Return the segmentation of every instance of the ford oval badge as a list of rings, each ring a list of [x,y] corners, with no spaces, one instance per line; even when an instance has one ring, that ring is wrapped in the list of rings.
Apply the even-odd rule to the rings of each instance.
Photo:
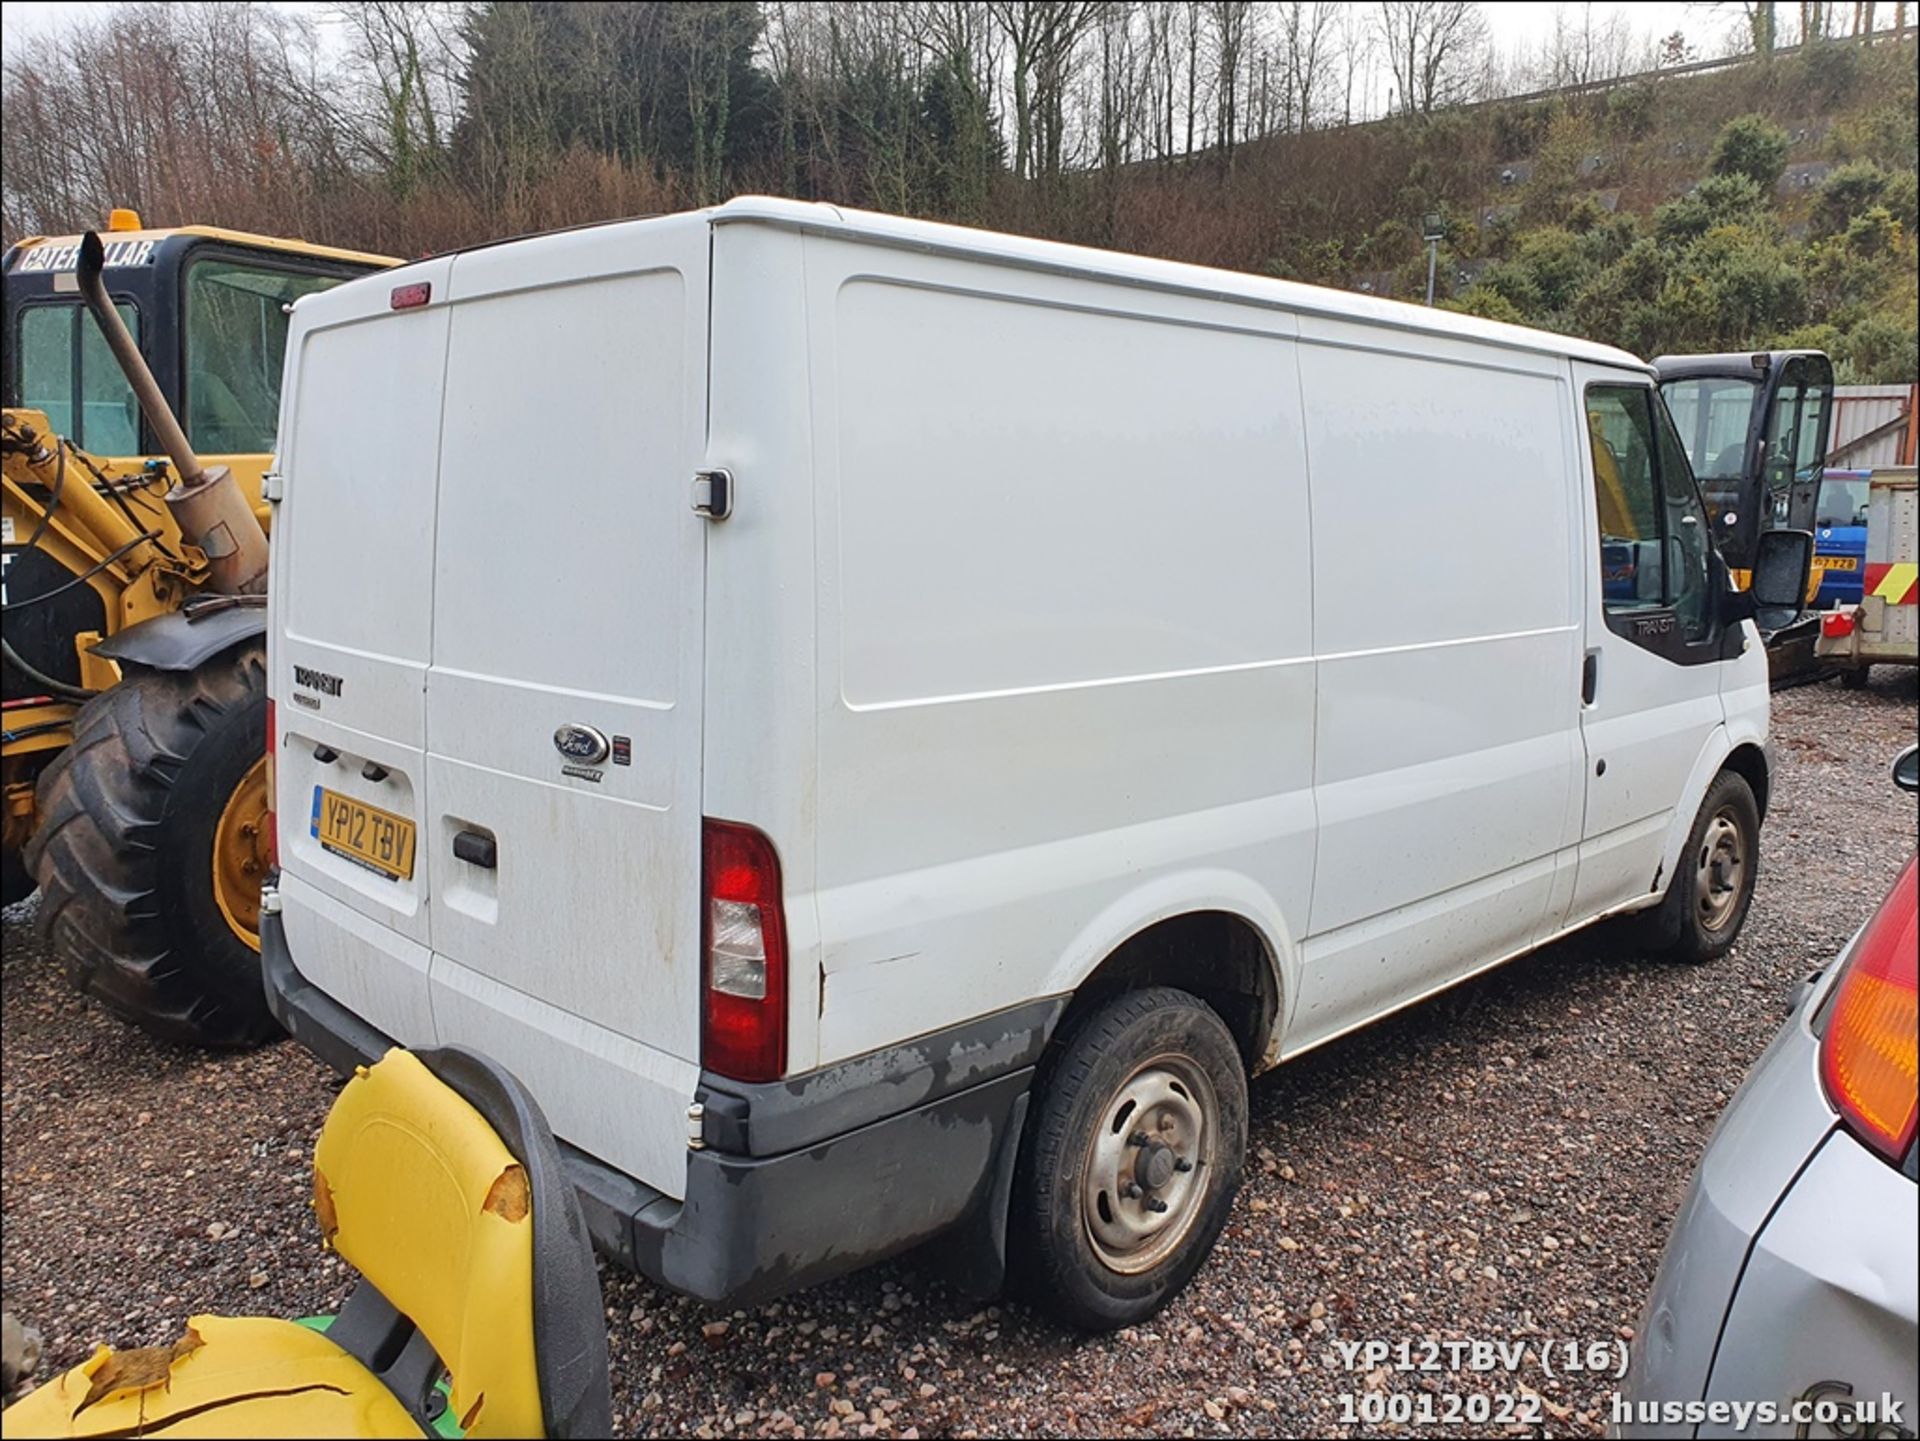
[[[553,743],[557,751],[571,763],[595,766],[607,757],[610,748],[607,736],[591,726],[569,723],[561,726],[554,732]]]

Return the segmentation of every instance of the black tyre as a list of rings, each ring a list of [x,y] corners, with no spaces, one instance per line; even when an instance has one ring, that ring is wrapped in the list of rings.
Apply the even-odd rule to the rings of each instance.
[[[1664,958],[1691,964],[1710,962],[1725,954],[1739,934],[1751,905],[1758,872],[1759,808],[1747,780],[1732,772],[1722,772],[1712,783],[1698,813],[1663,903],[1652,912],[1643,939]]]
[[[257,891],[266,838],[237,810],[264,804],[265,690],[264,646],[257,641],[213,658],[191,673],[127,668],[122,682],[86,703],[76,717],[73,743],[42,773],[37,792],[42,825],[27,847],[27,862],[43,893],[37,923],[74,985],[127,1020],[170,1042],[227,1047],[254,1045],[277,1032],[264,1000],[257,943]]]
[[[1072,1327],[1097,1332],[1135,1324],[1154,1314],[1184,1286],[1214,1246],[1239,1186],[1246,1147],[1247,1079],[1238,1047],[1219,1015],[1190,993],[1162,987],[1116,995],[1072,1023],[1044,1065],[1022,1140],[1009,1221],[1010,1276],[1033,1305]]]

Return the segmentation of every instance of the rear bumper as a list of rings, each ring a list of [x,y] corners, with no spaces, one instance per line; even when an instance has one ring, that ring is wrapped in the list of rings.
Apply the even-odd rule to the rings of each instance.
[[[709,1144],[689,1150],[685,1200],[673,1199],[561,1142],[562,1157],[578,1190],[595,1244],[609,1259],[673,1289],[709,1302],[749,1305],[840,1275],[960,1227],[964,1233],[949,1259],[962,1282],[984,1290],[997,1286],[1003,1266],[1006,1201],[1034,1067],[1062,1003],[1048,1000],[988,1019],[1001,1039],[989,1062],[956,1069],[943,1054],[981,1054],[976,1038],[983,1023],[768,1087],[703,1086]],[[384,1054],[393,1042],[303,977],[292,959],[278,915],[262,915],[262,964],[269,1007],[295,1039],[343,1074]],[[795,1146],[778,1154],[756,1154],[782,1138]]]

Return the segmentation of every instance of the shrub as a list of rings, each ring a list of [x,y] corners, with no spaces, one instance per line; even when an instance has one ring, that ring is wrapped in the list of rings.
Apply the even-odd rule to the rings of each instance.
[[[1608,132],[1618,139],[1640,139],[1650,133],[1653,127],[1656,91],[1651,83],[1642,81],[1613,89],[1607,96],[1606,121]]]
[[[1867,260],[1889,255],[1897,248],[1901,232],[1898,223],[1884,206],[1876,206],[1850,220],[1844,236],[1844,243],[1849,252]]]
[[[1805,279],[1780,248],[1761,235],[1733,224],[1710,231],[1684,259],[1706,288],[1712,327],[1710,349],[1738,348],[1755,335],[1801,322],[1806,308],[1807,290]]]
[[[1741,175],[1750,178],[1765,192],[1776,186],[1784,170],[1791,138],[1783,128],[1755,113],[1730,120],[1718,134],[1710,161],[1710,168],[1715,175]]]
[[[1630,214],[1606,215],[1582,236],[1583,249],[1592,265],[1603,266],[1614,263],[1641,242],[1641,227],[1637,218]]]
[[[1493,115],[1493,136],[1498,158],[1503,160],[1519,158],[1532,153],[1543,140],[1552,122],[1561,109],[1557,100],[1551,99],[1545,101],[1520,104],[1509,103],[1498,106]]]
[[[1517,324],[1527,324],[1526,315],[1505,295],[1481,283],[1468,290],[1464,295],[1443,301],[1440,308],[1502,322]]]
[[[1883,104],[1870,109],[1861,115],[1843,118],[1836,122],[1829,134],[1826,147],[1832,158],[1841,160],[1862,159],[1871,160],[1890,170],[1912,170],[1920,142],[1920,117],[1910,102],[1906,105]]]
[[[1890,175],[1882,200],[1886,207],[1909,235],[1920,229],[1920,178],[1914,171],[1908,170]]]
[[[1468,299],[1482,292],[1499,297],[1506,302],[1516,316],[1537,317],[1543,309],[1538,288],[1528,267],[1516,260],[1501,260],[1490,265],[1482,272],[1479,282],[1468,294]]]
[[[1873,161],[1861,160],[1844,165],[1832,172],[1821,186],[1815,200],[1811,217],[1812,232],[1818,237],[1842,232],[1851,218],[1880,202],[1886,193],[1889,176]]]
[[[1550,312],[1558,312],[1569,306],[1591,269],[1579,237],[1564,229],[1547,228],[1527,234],[1520,242],[1515,262],[1527,271],[1540,306]]]
[[[1665,265],[1656,242],[1643,239],[1615,262],[1595,272],[1574,299],[1570,312],[1577,333],[1642,354],[1652,353],[1643,348],[1654,337],[1645,319],[1658,299],[1665,276]]]
[[[1836,38],[1812,43],[1803,49],[1800,59],[1800,83],[1802,91],[1815,108],[1825,110],[1844,100],[1855,89],[1861,67],[1859,47]]]
[[[1835,347],[1836,377],[1841,383],[1865,384],[1910,382],[1920,370],[1920,331],[1910,325],[1904,326],[1893,315],[1878,313],[1865,318],[1842,336]]]
[[[1575,234],[1586,236],[1607,221],[1607,214],[1591,196],[1583,196],[1572,204],[1567,213],[1565,223],[1566,228]]]
[[[1691,194],[1675,199],[1657,208],[1654,215],[1655,231],[1663,241],[1672,244],[1684,244],[1699,238],[1715,226],[1750,221],[1765,210],[1766,195],[1757,183],[1744,174],[1714,174],[1701,181]]]

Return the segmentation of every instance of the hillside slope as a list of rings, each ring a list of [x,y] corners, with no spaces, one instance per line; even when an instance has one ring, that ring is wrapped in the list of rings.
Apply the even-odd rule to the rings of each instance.
[[[1912,39],[1868,47],[1833,42],[1798,56],[1711,74],[1644,81],[1580,99],[1498,104],[1271,140],[1242,149],[1229,172],[1203,156],[1184,166],[1134,168],[1104,197],[1085,194],[1074,224],[1032,227],[1094,242],[1419,300],[1427,282],[1423,216],[1445,217],[1436,288],[1442,304],[1586,336],[1644,354],[1806,344],[1830,350],[1845,381],[1911,381],[1920,370],[1916,316],[1916,48]]]

